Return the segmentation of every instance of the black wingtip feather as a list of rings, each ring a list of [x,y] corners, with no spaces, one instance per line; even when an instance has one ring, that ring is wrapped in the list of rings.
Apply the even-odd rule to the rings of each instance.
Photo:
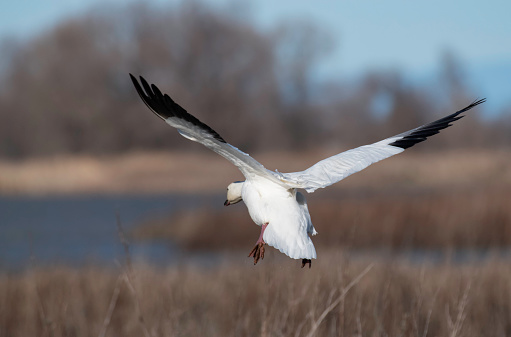
[[[452,123],[464,117],[464,115],[459,115],[464,112],[465,112],[482,103],[486,102],[486,98],[476,100],[466,107],[452,114],[435,121],[422,126],[413,130],[408,133],[403,134],[403,137],[394,142],[389,144],[389,145],[406,149],[414,145],[427,139],[427,137],[434,135],[440,132],[440,130],[444,129],[452,125]]]
[[[172,100],[167,94],[163,95],[159,88],[153,84],[149,85],[147,81],[140,75],[140,84],[134,76],[130,73],[130,77],[138,94],[149,109],[159,117],[165,120],[169,118],[176,118],[184,120],[194,125],[199,127],[210,134],[217,140],[221,142],[226,143],[224,139],[215,131],[205,124],[200,121],[189,113],[179,105]]]

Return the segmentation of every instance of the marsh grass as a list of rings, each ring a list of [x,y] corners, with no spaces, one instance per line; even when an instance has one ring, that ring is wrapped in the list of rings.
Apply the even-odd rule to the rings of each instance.
[[[130,234],[139,239],[168,238],[191,250],[213,251],[220,250],[235,255],[203,265],[175,260],[171,267],[158,267],[147,264],[132,264],[126,244],[126,261],[121,261],[117,268],[53,266],[44,268],[36,266],[17,272],[0,271],[0,336],[126,336],[415,336],[511,336],[511,265],[505,259],[487,258],[459,264],[448,258],[434,263],[418,263],[392,255],[373,254],[375,248],[408,249],[507,248],[511,243],[511,220],[510,157],[496,154],[459,154],[446,160],[444,156],[423,156],[413,160],[397,157],[375,170],[349,178],[344,185],[347,191],[379,190],[378,195],[362,192],[325,194],[308,198],[314,224],[320,234],[314,238],[320,259],[313,261],[312,269],[299,269],[300,263],[268,248],[264,261],[255,266],[239,249],[247,254],[259,234],[243,206],[218,211],[205,209],[179,213],[169,218],[156,219]],[[176,158],[159,156],[150,158],[130,157],[114,159],[103,167],[93,160],[77,175],[59,177],[59,172],[73,172],[74,161],[64,170],[61,163],[30,165],[17,174],[18,165],[0,164],[6,173],[0,180],[1,191],[39,193],[79,191],[167,191],[195,191],[203,187],[201,179],[209,181],[204,190],[225,188],[223,166],[210,165],[212,176],[191,171],[173,175],[181,165],[175,165]],[[172,180],[162,183],[162,177],[182,177],[181,182]],[[52,181],[59,178],[71,184],[52,185]],[[203,172],[204,167],[187,159],[180,163],[191,163]],[[363,254],[353,253],[358,248],[370,248]],[[198,177],[193,186],[183,184]]]
[[[121,155],[103,157],[75,156],[29,159],[17,162],[0,160],[0,194],[6,195],[27,194],[39,195],[91,193],[217,193],[224,190],[230,182],[243,179],[241,173],[229,162],[204,148],[200,153],[165,152],[137,152]],[[327,189],[342,191],[368,189],[376,190],[393,189],[410,185],[425,187],[487,186],[491,184],[511,186],[511,154],[505,151],[480,151],[472,150],[456,151],[452,150],[432,153],[408,152],[380,162]],[[347,149],[340,146],[332,151],[320,150],[296,153],[266,153],[254,154],[254,157],[271,170],[277,169],[281,172],[301,171],[318,161]]]
[[[369,336],[495,336],[508,335],[511,330],[511,268],[506,261],[490,260],[484,262],[459,265],[448,263],[417,265],[398,260],[385,260],[377,258],[354,258],[346,254],[333,253],[323,254],[322,259],[314,262],[312,269],[300,269],[297,263],[271,252],[263,262],[254,267],[245,260],[227,262],[214,268],[199,268],[189,265],[170,268],[158,268],[147,265],[136,265],[128,272],[124,266],[117,269],[55,267],[51,269],[34,268],[20,273],[3,273],[0,277],[0,336]]]
[[[313,237],[316,247],[347,247],[357,249],[378,249],[403,250],[426,249],[430,250],[467,249],[480,250],[511,247],[511,188],[492,187],[484,189],[480,188],[464,189],[444,189],[431,191],[409,190],[405,193],[397,193],[373,195],[345,195],[338,198],[309,198],[309,207],[314,225],[319,234]],[[237,205],[218,210],[204,208],[192,211],[182,211],[167,217],[154,218],[143,223],[131,233],[136,240],[170,240],[189,250],[212,250],[245,249],[249,250],[259,235],[259,228],[254,225],[243,205]]]

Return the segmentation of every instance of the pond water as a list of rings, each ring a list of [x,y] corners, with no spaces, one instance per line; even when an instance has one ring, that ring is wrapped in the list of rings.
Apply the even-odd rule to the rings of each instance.
[[[0,197],[0,269],[16,269],[25,267],[31,264],[40,265],[51,263],[62,263],[76,265],[89,263],[112,264],[125,258],[124,250],[119,238],[116,221],[116,214],[119,214],[123,228],[127,232],[136,225],[148,218],[168,215],[179,209],[192,209],[198,207],[223,207],[223,195],[207,196],[193,196],[187,195],[127,196],[122,195],[114,196],[94,195],[89,196],[25,197]],[[151,243],[130,243],[131,256],[136,260],[146,260],[156,263],[166,263],[176,252],[176,248],[168,243],[149,242]]]
[[[20,270],[32,265],[37,266],[60,264],[79,266],[89,264],[113,266],[124,262],[126,255],[117,230],[116,214],[119,214],[123,228],[127,232],[147,219],[169,215],[178,210],[192,210],[196,208],[223,209],[224,194],[202,196],[176,195],[140,195],[136,196],[114,195],[67,196],[49,197],[0,197],[0,270]],[[501,248],[493,251],[473,249],[444,251],[411,250],[398,252],[375,251],[371,250],[351,251],[350,255],[355,258],[369,255],[391,260],[403,258],[413,263],[432,262],[441,262],[447,259],[459,263],[474,262],[497,256],[510,258],[511,250]],[[146,262],[159,265],[196,262],[202,265],[212,265],[226,258],[218,254],[197,253],[192,256],[186,255],[177,247],[168,242],[152,242],[130,242],[130,255],[135,262]],[[320,250],[324,247],[316,247]]]

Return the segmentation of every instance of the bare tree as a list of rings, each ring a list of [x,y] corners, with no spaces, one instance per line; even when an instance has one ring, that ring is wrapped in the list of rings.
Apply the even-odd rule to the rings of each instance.
[[[107,15],[98,10],[70,20],[28,43],[17,51],[1,80],[2,84],[0,118],[9,123],[0,123],[3,155],[16,156],[78,152],[108,153],[137,148],[168,148],[191,145],[186,142],[173,141],[179,136],[169,132],[160,122],[139,111],[140,103],[127,77],[128,72],[145,75],[150,81],[156,82],[180,103],[200,118],[213,123],[220,131],[228,129],[232,141],[249,149],[259,146],[246,141],[260,138],[255,134],[262,123],[277,127],[274,114],[279,99],[273,64],[274,60],[270,38],[256,32],[247,24],[194,3],[185,3],[176,8],[158,9],[141,3],[116,9],[117,15]]]
[[[0,62],[0,156],[9,157],[38,156],[71,153],[116,153],[139,149],[203,149],[189,142],[182,141],[177,133],[169,131],[165,124],[141,110],[141,104],[127,76],[129,72],[142,75],[168,93],[181,105],[206,123],[210,124],[229,141],[247,151],[268,148],[286,150],[316,146],[319,142],[338,144],[350,139],[349,145],[360,145],[408,129],[433,118],[429,112],[444,114],[465,105],[474,98],[466,86],[460,61],[451,55],[444,56],[441,75],[449,103],[438,101],[428,88],[410,84],[399,72],[369,73],[357,81],[321,83],[314,76],[317,66],[333,47],[328,34],[309,22],[298,21],[288,22],[270,32],[257,31],[244,16],[240,17],[213,9],[197,1],[184,1],[178,5],[154,6],[142,3],[97,8],[68,20],[28,41],[5,40],[1,45],[4,58]],[[481,146],[493,144],[497,132],[506,133],[508,129],[486,123],[472,116],[463,128],[455,128],[444,137],[437,137],[432,141],[453,146]],[[382,98],[386,108],[381,110]]]

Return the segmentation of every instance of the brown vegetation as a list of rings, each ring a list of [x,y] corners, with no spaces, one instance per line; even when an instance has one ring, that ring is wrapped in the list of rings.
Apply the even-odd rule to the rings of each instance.
[[[230,182],[243,179],[241,173],[231,164],[221,157],[204,148],[200,153],[166,152],[151,152],[99,157],[83,156],[58,157],[12,161],[0,160],[0,195],[26,194],[113,193],[176,193],[213,194],[222,193]],[[328,197],[332,193],[367,193],[371,191],[382,194],[396,190],[410,189],[429,190],[460,188],[479,188],[486,189],[493,186],[511,186],[511,157],[508,151],[444,151],[436,153],[424,153],[413,149],[409,151],[378,163],[325,190],[319,190],[308,197],[310,202],[318,198]],[[264,153],[257,153],[253,156],[271,170],[277,169],[281,172],[300,171],[320,160],[348,149],[337,145],[328,151],[309,151],[297,153],[282,152]]]
[[[345,254],[326,254],[309,269],[299,269],[297,261],[286,259],[270,252],[262,264],[253,267],[249,261],[226,263],[212,269],[187,266],[162,269],[142,265],[134,268],[118,271],[89,268],[80,269],[58,268],[44,270],[32,269],[20,274],[0,274],[0,336],[288,336],[500,336],[509,334],[511,309],[510,267],[508,262],[489,260],[484,264],[457,265],[448,263],[433,265],[417,265],[371,257],[372,263],[363,258],[352,258]]]
[[[504,152],[443,152],[435,154],[415,154],[411,151],[378,163],[326,189],[307,195],[309,207],[315,227],[320,234],[313,238],[318,246],[341,246],[357,248],[380,247],[396,249],[422,248],[426,249],[506,247],[511,244],[511,210],[508,205],[511,198],[511,156]],[[132,233],[138,240],[164,239],[174,241],[189,249],[220,249],[224,247],[245,249],[253,244],[258,235],[258,227],[254,226],[244,206],[242,204],[220,209],[202,209],[179,212],[168,217],[149,219]],[[141,186],[145,177],[151,177],[161,191],[200,193],[210,192],[219,194],[218,205],[222,205],[225,186],[240,175],[234,167],[221,157],[206,154],[199,156],[185,156],[183,160],[172,165],[175,155],[160,156],[159,165],[152,165],[150,157],[146,157],[141,166],[148,174],[135,171],[123,178],[123,170],[112,169],[118,179],[117,186]],[[311,153],[307,155],[271,154],[257,156],[264,163],[271,163],[282,171],[304,168],[327,155],[323,153]],[[139,177],[134,185],[130,185],[128,176]],[[125,165],[127,173],[129,166],[136,169],[137,165]]]
[[[443,251],[447,249],[478,249],[505,248],[511,246],[511,190],[507,187],[487,189],[464,189],[418,193],[409,191],[390,195],[357,196],[349,195],[336,199],[319,199],[308,203],[314,225],[319,234],[312,239],[317,247],[346,247],[356,249],[375,249],[382,248],[395,250],[432,249]],[[252,222],[245,207],[240,206],[222,210],[203,209],[191,211],[184,211],[165,218],[154,219],[143,224],[132,232],[136,240],[167,240],[177,243],[182,247],[194,250],[221,250],[239,248],[249,250],[258,237],[259,229]]]

